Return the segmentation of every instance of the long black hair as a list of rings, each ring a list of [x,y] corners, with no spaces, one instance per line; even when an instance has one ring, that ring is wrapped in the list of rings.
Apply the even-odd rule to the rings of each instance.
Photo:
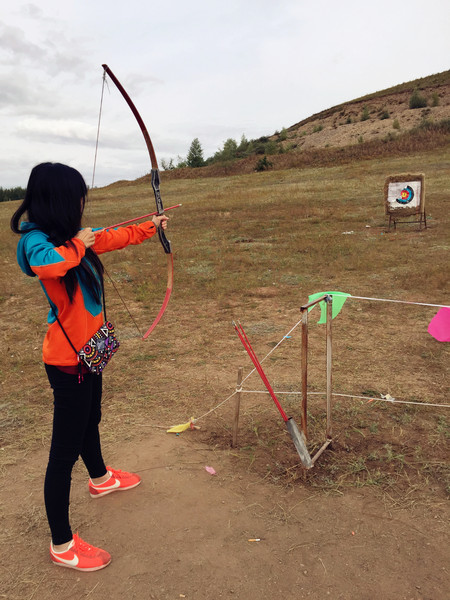
[[[40,163],[32,169],[29,179],[24,200],[12,217],[11,222],[11,230],[16,233],[21,233],[19,222],[22,216],[26,213],[29,221],[42,231],[49,236],[49,240],[56,246],[69,246],[81,227],[81,221],[87,197],[87,186],[81,174],[74,168],[58,163]],[[87,248],[85,255],[79,266],[69,270],[63,278],[64,283],[71,303],[78,284],[78,278],[82,279],[97,301],[101,300],[103,281],[103,266],[98,256],[91,248]]]

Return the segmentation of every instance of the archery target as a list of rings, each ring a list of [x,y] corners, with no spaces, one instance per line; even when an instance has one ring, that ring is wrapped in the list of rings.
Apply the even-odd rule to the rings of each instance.
[[[394,210],[404,208],[412,209],[420,207],[421,189],[422,182],[420,180],[416,181],[409,181],[389,182],[388,186],[387,201],[389,208]]]

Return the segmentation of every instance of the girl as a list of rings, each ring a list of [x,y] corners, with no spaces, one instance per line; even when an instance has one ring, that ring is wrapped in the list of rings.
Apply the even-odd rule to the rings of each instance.
[[[166,230],[167,216],[154,216],[152,221],[111,230],[94,231],[90,228],[80,228],[87,195],[87,187],[80,173],[71,167],[57,163],[44,163],[32,168],[24,200],[11,219],[11,230],[21,235],[17,250],[18,263],[28,276],[37,276],[51,307],[48,317],[48,328],[43,345],[43,360],[54,398],[53,431],[44,487],[45,505],[52,538],[50,545],[50,556],[54,564],[83,571],[93,571],[106,567],[111,561],[110,553],[88,544],[71,531],[69,520],[69,502],[72,468],[80,455],[90,476],[88,487],[91,497],[99,498],[112,492],[135,488],[140,482],[140,476],[105,466],[102,455],[99,431],[101,415],[102,375],[93,374],[83,365],[81,373],[77,353],[103,324],[103,267],[98,254],[141,243],[155,234],[159,226]],[[19,224],[20,219],[26,213],[28,220]]]

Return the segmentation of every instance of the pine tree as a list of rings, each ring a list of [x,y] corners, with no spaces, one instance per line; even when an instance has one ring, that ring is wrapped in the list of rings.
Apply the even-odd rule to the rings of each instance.
[[[187,156],[186,163],[187,161],[187,166],[192,168],[196,167],[200,167],[204,165],[203,150],[200,143],[199,139],[195,138],[192,142]]]

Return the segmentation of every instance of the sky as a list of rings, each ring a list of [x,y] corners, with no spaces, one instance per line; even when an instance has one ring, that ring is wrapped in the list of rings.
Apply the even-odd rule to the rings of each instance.
[[[148,129],[159,162],[186,157],[193,138],[199,138],[205,158],[213,155],[227,139],[254,139],[288,127],[316,113],[346,101],[414,79],[450,69],[450,8],[447,0],[380,0],[371,3],[358,0],[169,0],[40,0],[36,2],[0,0],[0,187],[26,186],[31,167],[43,161],[61,162],[77,168],[91,186],[102,91],[103,62],[110,67],[132,98]],[[150,172],[150,162],[143,137],[133,115],[112,82],[104,90],[94,184],[99,187],[121,179],[134,179]]]

